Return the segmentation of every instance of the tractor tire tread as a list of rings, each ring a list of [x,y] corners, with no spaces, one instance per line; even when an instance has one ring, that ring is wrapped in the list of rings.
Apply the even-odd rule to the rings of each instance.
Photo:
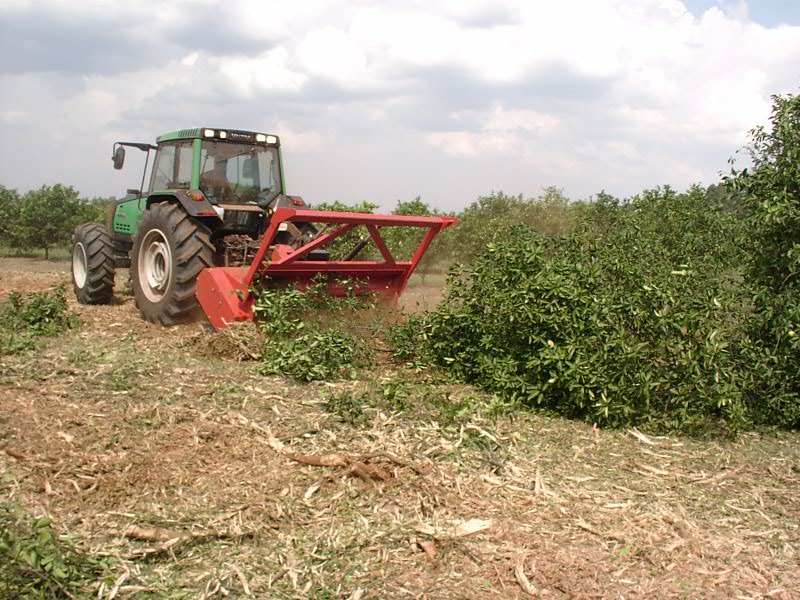
[[[172,249],[173,264],[172,282],[164,298],[155,304],[137,295],[138,281],[137,267],[139,248],[138,239],[134,244],[132,259],[131,272],[136,298],[136,304],[145,320],[166,326],[170,326],[189,322],[202,318],[202,313],[195,295],[197,277],[203,269],[213,266],[215,249],[210,240],[210,229],[201,222],[189,216],[179,205],[172,203],[161,203],[150,206],[139,228],[159,228],[169,241]]]
[[[86,281],[82,288],[78,287],[73,277],[73,286],[78,303],[91,305],[106,304],[112,302],[115,275],[114,266],[115,262],[111,237],[106,226],[98,223],[88,223],[77,226],[73,234],[72,241],[73,248],[79,243],[83,244],[86,260]]]

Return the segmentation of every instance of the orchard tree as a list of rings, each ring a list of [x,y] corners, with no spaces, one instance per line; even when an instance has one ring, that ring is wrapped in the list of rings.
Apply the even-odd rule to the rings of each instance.
[[[312,208],[319,211],[342,212],[373,213],[378,207],[378,205],[369,201],[364,201],[351,205],[338,201],[315,204]],[[341,259],[358,243],[361,236],[360,228],[355,228],[334,240],[328,247],[331,257],[335,259]]]
[[[393,215],[422,216],[434,216],[442,214],[438,209],[433,208],[423,201],[420,195],[415,197],[415,198],[409,201],[398,201],[397,205],[392,212]]]
[[[20,222],[19,218],[20,200],[19,195],[16,190],[0,185],[0,247],[9,247],[13,248],[17,247],[20,230]]]
[[[78,192],[71,187],[58,184],[51,186],[46,186],[27,192],[22,198],[20,210],[20,230],[21,246],[28,248],[42,248],[45,253],[45,260],[49,258],[50,249],[69,240],[72,230],[85,217],[85,205],[80,201]]]
[[[412,227],[387,227],[382,230],[381,234],[396,260],[409,260],[428,230]],[[439,211],[429,206],[419,195],[408,201],[398,201],[397,205],[392,211],[392,215],[411,216],[432,216],[440,214]],[[425,254],[419,269],[420,274],[424,275],[436,253],[436,240],[429,251]]]
[[[798,284],[800,277],[800,95],[774,96],[769,128],[759,126],[751,131],[751,143],[748,149],[753,166],[738,171],[734,169],[726,180],[732,192],[742,197],[748,213],[752,255],[751,274],[757,281],[775,291],[780,291],[791,284]]]
[[[748,234],[748,281],[753,289],[754,313],[751,320],[749,338],[762,354],[761,367],[755,377],[750,398],[751,404],[763,413],[765,421],[800,428],[800,380],[797,376],[800,359],[800,95],[773,96],[770,128],[758,127],[751,131],[751,144],[748,148],[753,166],[732,173],[726,179],[731,191],[740,195],[747,211],[746,221]]]
[[[88,222],[107,223],[113,218],[113,213],[117,200],[113,197],[94,197],[90,199],[80,199],[81,205],[81,212],[82,216],[79,220],[80,223]]]

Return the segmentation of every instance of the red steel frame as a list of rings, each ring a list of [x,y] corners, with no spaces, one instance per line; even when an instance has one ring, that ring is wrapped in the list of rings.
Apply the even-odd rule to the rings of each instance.
[[[327,282],[330,293],[341,296],[350,289],[340,281],[345,280],[355,284],[357,291],[366,291],[394,298],[400,295],[434,237],[443,229],[458,222],[454,217],[426,217],[319,211],[278,208],[272,216],[262,241],[251,264],[244,267],[217,267],[202,270],[197,281],[197,298],[213,327],[220,329],[230,322],[252,320],[254,299],[250,291],[254,282],[265,278],[277,284],[288,283],[303,287],[311,283],[312,279],[322,273],[336,275]],[[312,251],[323,247],[354,228],[363,224],[381,255],[383,261],[327,261],[305,260]],[[396,261],[381,236],[379,228],[396,226],[425,228],[429,229],[409,261]],[[323,233],[299,248],[272,244],[281,224],[287,222],[339,225],[332,230]],[[271,248],[273,253],[267,261],[267,253]]]

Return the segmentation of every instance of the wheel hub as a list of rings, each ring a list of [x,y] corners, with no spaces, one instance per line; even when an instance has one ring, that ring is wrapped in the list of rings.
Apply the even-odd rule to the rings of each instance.
[[[85,249],[82,243],[78,242],[73,248],[72,261],[72,270],[74,282],[78,289],[82,289],[85,287],[87,278],[87,259]]]
[[[172,276],[172,254],[169,244],[161,231],[154,229],[147,233],[142,243],[142,249],[138,267],[138,272],[142,290],[150,302],[159,302],[164,296],[170,284]]]

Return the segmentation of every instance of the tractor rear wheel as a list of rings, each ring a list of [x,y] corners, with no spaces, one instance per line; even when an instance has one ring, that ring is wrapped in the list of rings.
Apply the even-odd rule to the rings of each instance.
[[[114,258],[112,242],[107,227],[97,223],[80,224],[74,231],[72,241],[72,260],[71,269],[74,293],[79,303],[88,305],[107,304],[112,301],[114,282]]]
[[[210,230],[201,222],[191,217],[178,205],[170,203],[158,203],[150,206],[143,216],[132,248],[131,277],[136,305],[146,320],[168,326],[195,320],[202,315],[195,296],[196,279],[202,269],[213,266],[214,247],[210,240]]]

